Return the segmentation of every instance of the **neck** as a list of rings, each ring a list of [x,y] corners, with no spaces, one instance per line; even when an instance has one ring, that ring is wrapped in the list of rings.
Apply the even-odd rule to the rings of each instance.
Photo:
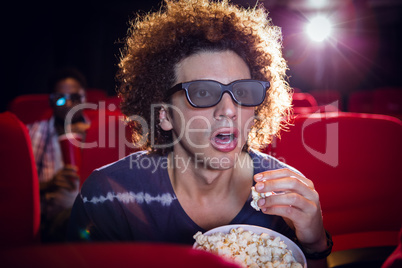
[[[231,191],[237,191],[235,185],[242,185],[242,183],[238,184],[238,181],[244,178],[250,178],[250,183],[252,183],[252,165],[246,165],[247,169],[243,167],[245,166],[237,163],[248,163],[252,160],[246,152],[241,152],[237,157],[237,162],[232,168],[226,169],[214,169],[206,167],[205,163],[204,163],[198,159],[190,158],[185,159],[185,161],[178,155],[173,152],[170,153],[168,158],[169,164],[169,175],[176,194],[190,196],[198,199],[222,196],[222,194],[226,195]]]

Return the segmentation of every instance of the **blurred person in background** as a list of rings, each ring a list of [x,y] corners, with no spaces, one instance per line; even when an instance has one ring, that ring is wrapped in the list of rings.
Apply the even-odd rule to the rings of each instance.
[[[35,122],[31,124],[27,125],[31,139],[33,148],[33,152],[39,177],[41,201],[41,237],[43,242],[55,242],[64,240],[65,234],[65,229],[74,200],[78,192],[79,184],[79,176],[77,172],[77,166],[65,164],[63,161],[62,153],[59,141],[59,137],[67,132],[79,133],[84,137],[89,124],[81,109],[75,113],[70,121],[66,123],[66,117],[69,111],[77,105],[85,102],[85,90],[87,86],[86,79],[83,74],[74,68],[64,68],[55,72],[49,80],[49,86],[50,95],[49,99],[53,114],[50,119]]]

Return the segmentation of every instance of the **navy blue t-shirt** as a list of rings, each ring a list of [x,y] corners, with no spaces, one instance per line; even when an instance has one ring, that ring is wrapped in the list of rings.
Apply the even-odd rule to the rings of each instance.
[[[194,243],[193,235],[199,231],[203,232],[207,231],[197,225],[186,213],[179,202],[174,192],[168,173],[168,162],[166,156],[153,155],[143,151],[132,154],[116,162],[98,169],[93,172],[85,182],[74,204],[70,219],[68,234],[68,240],[73,241],[83,240],[96,241],[139,241],[190,244]],[[264,227],[274,230],[294,239],[294,233],[288,226],[281,217],[265,214],[252,208],[250,204],[252,199],[251,194],[241,210],[229,224],[250,224]],[[250,149],[249,153],[253,161],[254,175],[263,171],[290,167],[270,156]]]

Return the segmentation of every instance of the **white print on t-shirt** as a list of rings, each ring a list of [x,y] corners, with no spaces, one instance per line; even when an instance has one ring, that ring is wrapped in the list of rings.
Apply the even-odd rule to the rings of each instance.
[[[173,201],[177,199],[177,197],[173,196],[169,193],[161,194],[163,195],[151,196],[150,194],[141,192],[137,193],[129,192],[120,193],[116,193],[108,192],[105,197],[102,195],[98,197],[92,197],[90,200],[86,197],[82,196],[83,203],[91,203],[95,204],[99,203],[103,203],[106,201],[113,201],[113,199],[117,199],[117,200],[126,204],[131,203],[136,203],[141,204],[144,202],[148,204],[152,202],[160,202],[164,206],[169,206]]]

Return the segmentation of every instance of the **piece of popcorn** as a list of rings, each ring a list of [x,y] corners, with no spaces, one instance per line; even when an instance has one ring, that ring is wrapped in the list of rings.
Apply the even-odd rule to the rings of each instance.
[[[272,192],[260,193],[256,191],[254,185],[252,188],[251,186],[252,198],[251,205],[255,210],[260,211],[260,209],[257,203],[259,199],[267,197],[274,194],[274,192]]]
[[[228,235],[228,239],[230,243],[233,243],[237,241],[238,239],[237,240],[237,235],[235,233],[231,233]]]
[[[256,254],[257,252],[257,248],[255,244],[251,244],[247,246],[245,251],[250,255]]]
[[[300,263],[296,262],[294,262],[291,264],[291,268],[303,268],[303,267]]]
[[[240,248],[238,244],[236,243],[231,243],[229,248],[230,248],[232,252],[239,252],[240,250]]]
[[[250,238],[251,238],[252,234],[252,232],[248,231],[244,231],[242,234],[243,238],[247,240]]]
[[[286,252],[282,257],[282,260],[286,263],[290,263],[295,261],[295,260],[293,256],[291,251]]]
[[[203,245],[207,240],[209,238],[203,235],[202,234],[201,232],[197,232],[193,237],[196,241],[198,244],[199,245]]]
[[[265,255],[265,247],[261,245],[259,245],[257,249],[258,254],[261,256]]]
[[[279,267],[280,263],[281,264],[279,260],[275,260],[272,264],[273,264],[273,267]]]

